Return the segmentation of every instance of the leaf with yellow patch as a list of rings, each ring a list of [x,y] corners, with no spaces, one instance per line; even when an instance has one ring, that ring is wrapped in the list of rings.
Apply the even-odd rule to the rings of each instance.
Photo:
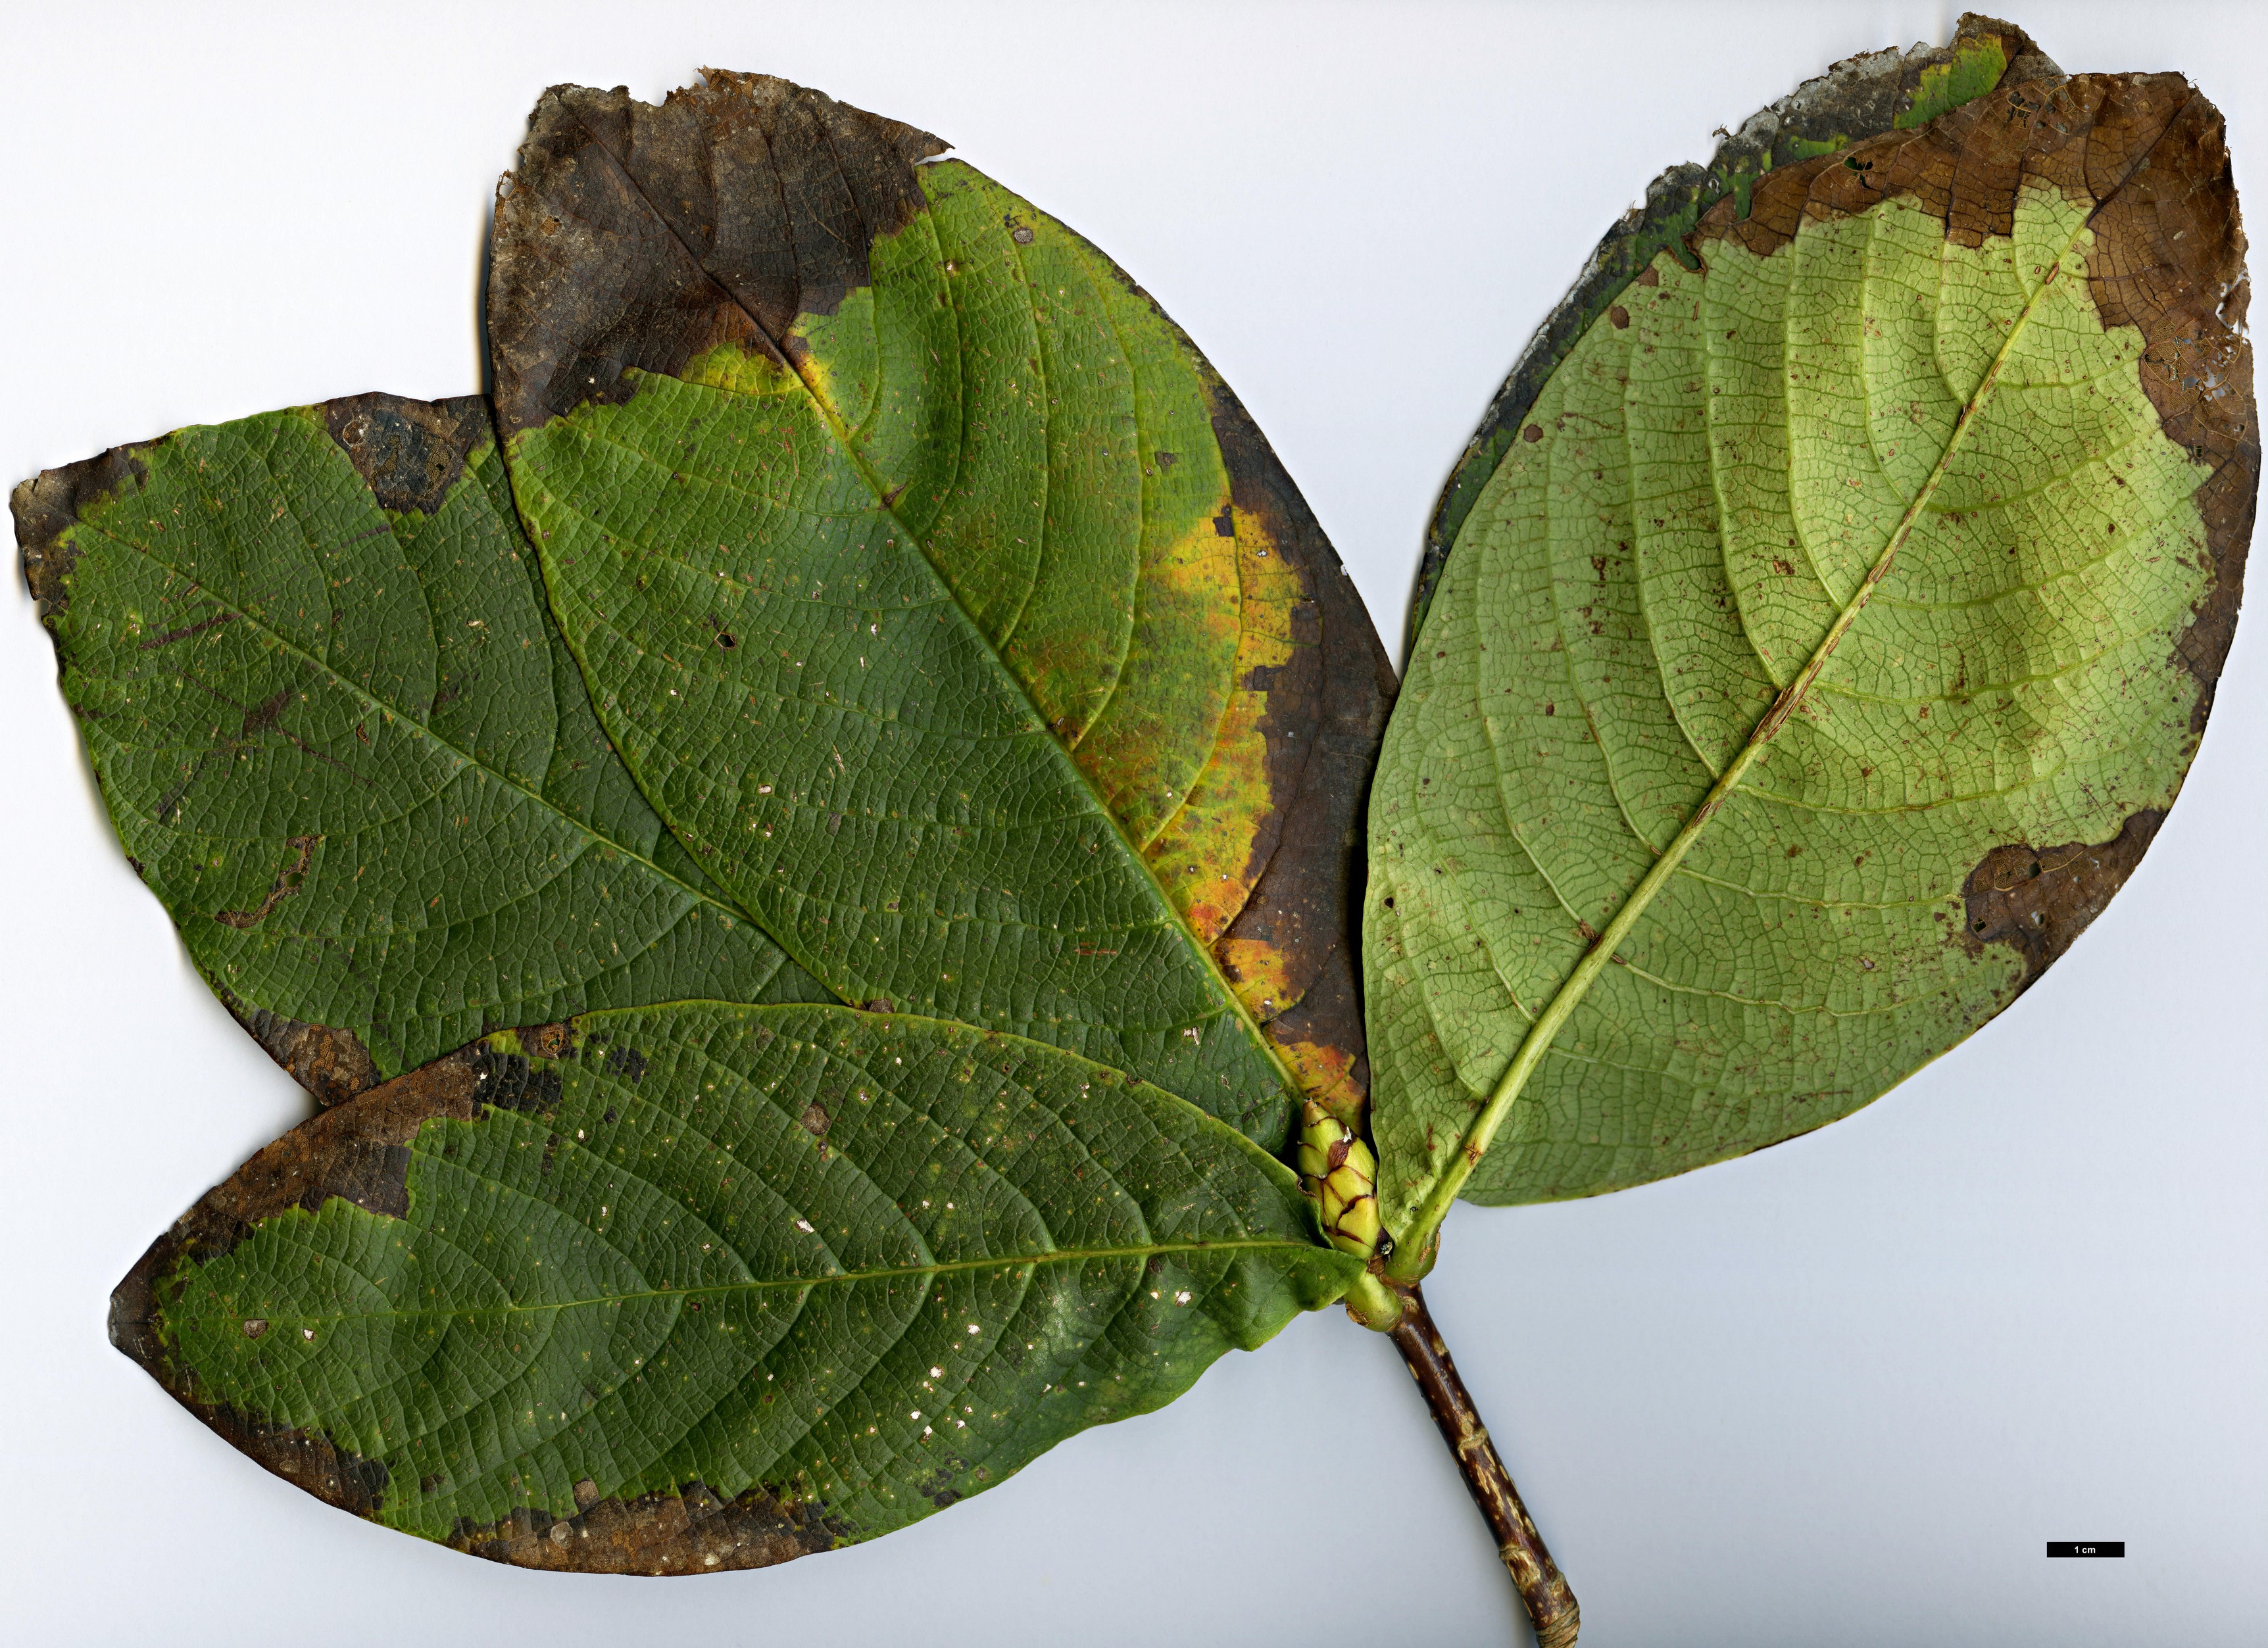
[[[497,219],[490,291],[498,403],[514,489],[565,629],[616,746],[678,835],[781,944],[844,998],[944,1015],[1057,1044],[1145,1075],[1282,1148],[1298,1078],[1359,1122],[1365,1075],[1349,934],[1357,813],[1393,679],[1363,607],[1313,519],[1233,395],[1145,293],[1084,239],[910,129],[776,79],[720,73],[657,107],[572,87],[546,95]]]

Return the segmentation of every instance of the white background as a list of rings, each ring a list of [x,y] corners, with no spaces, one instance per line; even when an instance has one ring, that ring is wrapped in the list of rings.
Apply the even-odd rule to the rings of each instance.
[[[480,386],[474,301],[486,204],[541,89],[571,78],[656,99],[706,63],[781,73],[924,127],[1116,255],[1202,343],[1274,440],[1396,646],[1425,514],[1480,410],[1600,233],[1655,173],[1845,54],[1948,33],[1952,9],[1931,4],[1039,7],[610,4],[131,7],[0,4],[0,482],[172,429],[372,388],[438,397]],[[2257,613],[2240,633],[2188,791],[2124,894],[2048,980],[1982,1034],[1859,1116],[1770,1152],[1593,1203],[1455,1214],[1430,1293],[1494,1433],[1580,1596],[1588,1644],[2237,1644],[2268,1641],[2267,877],[2268,636]],[[0,607],[0,1635],[34,1644],[372,1643],[1493,1644],[1527,1640],[1513,1594],[1391,1349],[1333,1313],[1301,1320],[1258,1356],[1231,1355],[1172,1409],[1066,1443],[1005,1486],[884,1541],[770,1571],[669,1582],[530,1574],[485,1564],[355,1521],[271,1479],[202,1430],[104,1341],[107,1291],[171,1218],[307,1107],[210,997],[116,847],[55,689],[52,651],[12,576]],[[2255,210],[2268,210],[2268,19],[2249,7],[2036,4],[2021,18],[2068,70],[2183,69],[2220,103]],[[2124,1562],[2047,1562],[2044,1541],[2124,1539]]]

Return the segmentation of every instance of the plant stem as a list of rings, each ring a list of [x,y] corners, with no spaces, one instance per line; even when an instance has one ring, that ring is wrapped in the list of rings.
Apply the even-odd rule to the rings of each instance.
[[[1572,1648],[1580,1628],[1580,1611],[1572,1592],[1546,1549],[1458,1373],[1415,1282],[1392,1284],[1402,1302],[1402,1314],[1388,1334],[1407,1365],[1477,1507],[1495,1534],[1501,1557],[1526,1607],[1541,1648]]]

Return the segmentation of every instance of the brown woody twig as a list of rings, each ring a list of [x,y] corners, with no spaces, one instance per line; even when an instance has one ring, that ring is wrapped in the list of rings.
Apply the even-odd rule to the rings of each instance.
[[[1541,1539],[1428,1312],[1417,1283],[1389,1282],[1403,1308],[1388,1335],[1410,1369],[1476,1505],[1496,1536],[1499,1552],[1535,1626],[1540,1648],[1572,1648],[1577,1638],[1580,1615],[1576,1600]]]

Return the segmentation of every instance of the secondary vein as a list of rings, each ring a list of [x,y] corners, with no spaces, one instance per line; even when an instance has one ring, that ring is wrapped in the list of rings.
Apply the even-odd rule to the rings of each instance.
[[[1249,1043],[1273,1072],[1282,1090],[1296,1099],[1306,1090],[1227,979],[1218,958],[1188,925],[1159,875],[1089,776],[1055,735],[1028,683],[1009,667],[944,572],[932,564],[939,583],[986,647],[1000,673],[1012,687],[1034,720],[1152,889]],[[900,511],[895,498],[808,376],[808,366],[792,359],[759,316],[725,281],[711,271],[698,252],[656,206],[623,160],[585,125],[591,146],[608,158],[622,184],[663,229],[688,261],[743,315],[770,350],[775,363],[787,369],[803,390],[815,416],[875,497],[877,511],[892,523],[926,563],[930,557],[924,539]]]
[[[2092,213],[2074,232],[2054,266],[2025,302],[1989,367],[1959,416],[1955,428],[1926,481],[1904,511],[1869,570],[1801,669],[1756,724],[1742,747],[1533,1022],[1511,1062],[1402,1234],[1388,1270],[1400,1279],[1413,1280],[1423,1273],[1432,1249],[1431,1238],[1557,1036],[1636,923],[1764,751],[1798,709],[1841,641],[1881,584],[1999,384],[2000,374],[2043,298],[2064,272],[2064,261],[2092,218]]]

